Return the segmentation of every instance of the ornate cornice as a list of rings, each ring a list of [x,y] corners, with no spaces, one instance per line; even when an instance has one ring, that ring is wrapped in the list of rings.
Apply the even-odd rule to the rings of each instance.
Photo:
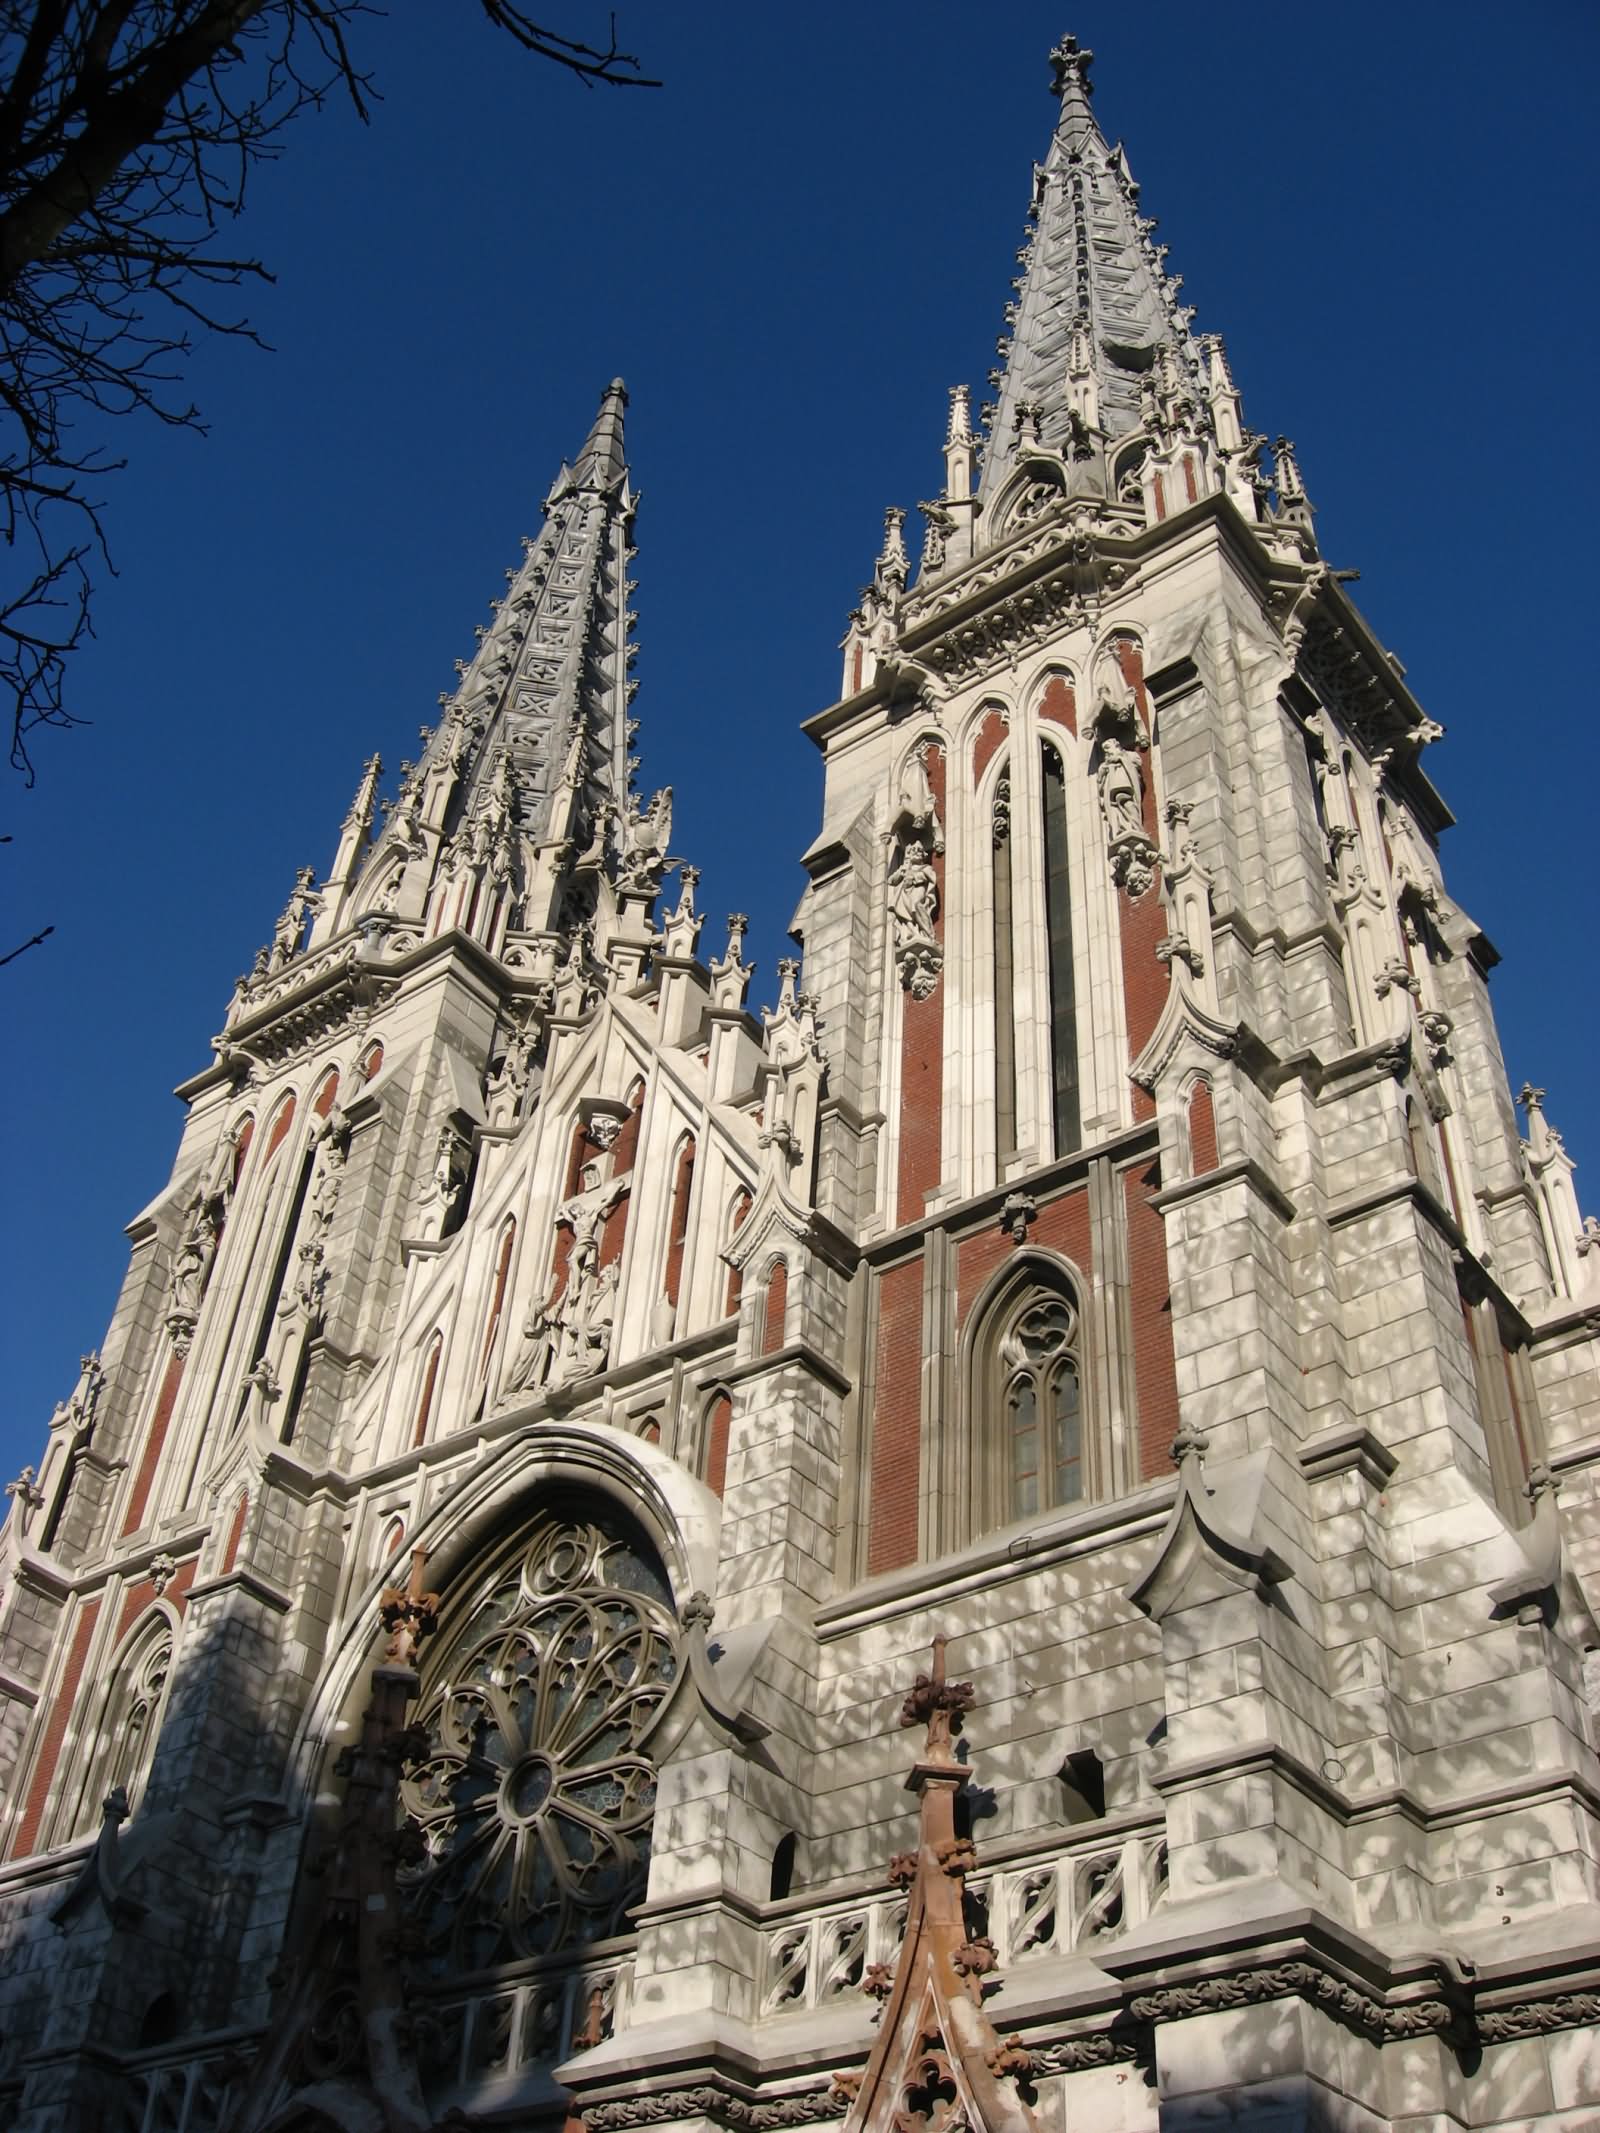
[[[719,2081],[707,2081],[584,2106],[581,2119],[587,2133],[628,2133],[628,2129],[702,2117],[734,2133],[778,2133],[778,2129],[836,2120],[845,2116],[845,2099],[828,2084],[759,2101]]]

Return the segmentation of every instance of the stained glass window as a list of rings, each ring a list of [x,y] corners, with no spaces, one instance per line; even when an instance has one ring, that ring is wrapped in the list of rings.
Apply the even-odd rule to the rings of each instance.
[[[657,1782],[647,1740],[677,1672],[675,1619],[665,1578],[644,1547],[608,1519],[548,1513],[488,1577],[432,1646],[417,1714],[428,1746],[403,1779],[400,1803],[423,1853],[401,1876],[432,1969],[443,1974],[577,1947],[628,1930],[627,1912],[644,1896]]]

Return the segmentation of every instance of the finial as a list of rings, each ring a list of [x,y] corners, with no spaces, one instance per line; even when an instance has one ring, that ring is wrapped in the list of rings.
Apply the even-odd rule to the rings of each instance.
[[[1284,502],[1302,502],[1306,497],[1292,441],[1280,435],[1274,447],[1276,481],[1280,498]]]
[[[1197,1473],[1210,1441],[1207,1436],[1194,1428],[1186,1426],[1180,1429],[1170,1449],[1170,1456],[1181,1474],[1192,1466]]]
[[[1091,50],[1081,47],[1076,37],[1068,32],[1049,55],[1052,72],[1051,92],[1063,101],[1073,92],[1087,100],[1093,93],[1088,77],[1088,69],[1094,55]]]
[[[969,387],[963,384],[949,387],[950,411],[946,445],[954,445],[973,442]]]
[[[959,1728],[963,1714],[976,1700],[972,1682],[948,1682],[946,1667],[947,1637],[941,1633],[932,1638],[932,1673],[918,1673],[902,1707],[900,1722],[905,1728],[924,1722],[927,1727],[926,1751],[930,1760],[950,1759],[953,1731]]]

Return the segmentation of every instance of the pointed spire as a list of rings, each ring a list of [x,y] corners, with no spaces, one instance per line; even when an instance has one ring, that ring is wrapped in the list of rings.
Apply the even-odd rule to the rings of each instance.
[[[544,528],[529,541],[468,660],[412,775],[418,831],[406,848],[413,858],[428,853],[435,888],[443,871],[492,861],[496,888],[509,890],[513,926],[540,931],[560,898],[562,865],[535,863],[532,855],[546,845],[587,851],[607,816],[627,800],[632,662],[629,564],[634,503],[624,452],[625,389],[620,378],[607,386],[577,460],[562,466],[546,499]],[[359,909],[381,870],[392,874],[400,844],[392,818],[353,892]]]
[[[625,475],[624,418],[628,397],[623,381],[618,378],[612,380],[606,389],[595,421],[573,470],[573,483],[608,490]]]
[[[1019,460],[1031,452],[1099,463],[1098,474],[1074,478],[1110,490],[1109,455],[1117,439],[1142,428],[1148,394],[1142,390],[1165,350],[1168,356],[1165,384],[1201,392],[1206,382],[1200,353],[1189,332],[1190,313],[1177,302],[1179,283],[1164,272],[1164,253],[1149,241],[1155,224],[1138,213],[1138,192],[1122,149],[1108,144],[1092,111],[1088,71],[1091,55],[1069,34],[1050,55],[1059,114],[1046,162],[1035,170],[1032,235],[1020,256],[1024,267],[1000,346],[1004,367],[989,374],[998,391],[978,492],[985,506],[999,493]]]

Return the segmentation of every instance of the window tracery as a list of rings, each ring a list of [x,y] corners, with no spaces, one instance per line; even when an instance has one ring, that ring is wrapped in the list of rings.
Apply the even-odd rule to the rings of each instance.
[[[1086,1395],[1086,1332],[1074,1284],[1051,1258],[1029,1255],[991,1300],[974,1325],[969,1352],[968,1498],[975,1536],[1019,1520],[1051,1513],[1090,1499],[1103,1488],[1104,1453],[1096,1443]]]
[[[75,1813],[80,1834],[100,1826],[102,1799],[121,1789],[130,1809],[138,1804],[155,1750],[172,1669],[174,1642],[172,1623],[161,1614],[158,1620],[137,1637],[121,1663],[114,1669],[99,1728],[99,1750]]]
[[[575,1949],[626,1930],[628,1912],[645,1894],[656,1783],[648,1739],[677,1674],[676,1620],[666,1579],[643,1545],[610,1520],[570,1512],[544,1514],[484,1581],[451,1630],[434,1641],[416,1721],[427,1744],[402,1781],[401,1804],[422,1855],[401,1877],[432,1968],[445,1973]]]
[[[1003,1393],[1011,1516],[1019,1518],[1080,1500],[1085,1493],[1081,1380],[1076,1349],[1077,1313],[1062,1296],[1032,1300],[1016,1316],[1001,1343],[1000,1353],[1006,1372]]]

